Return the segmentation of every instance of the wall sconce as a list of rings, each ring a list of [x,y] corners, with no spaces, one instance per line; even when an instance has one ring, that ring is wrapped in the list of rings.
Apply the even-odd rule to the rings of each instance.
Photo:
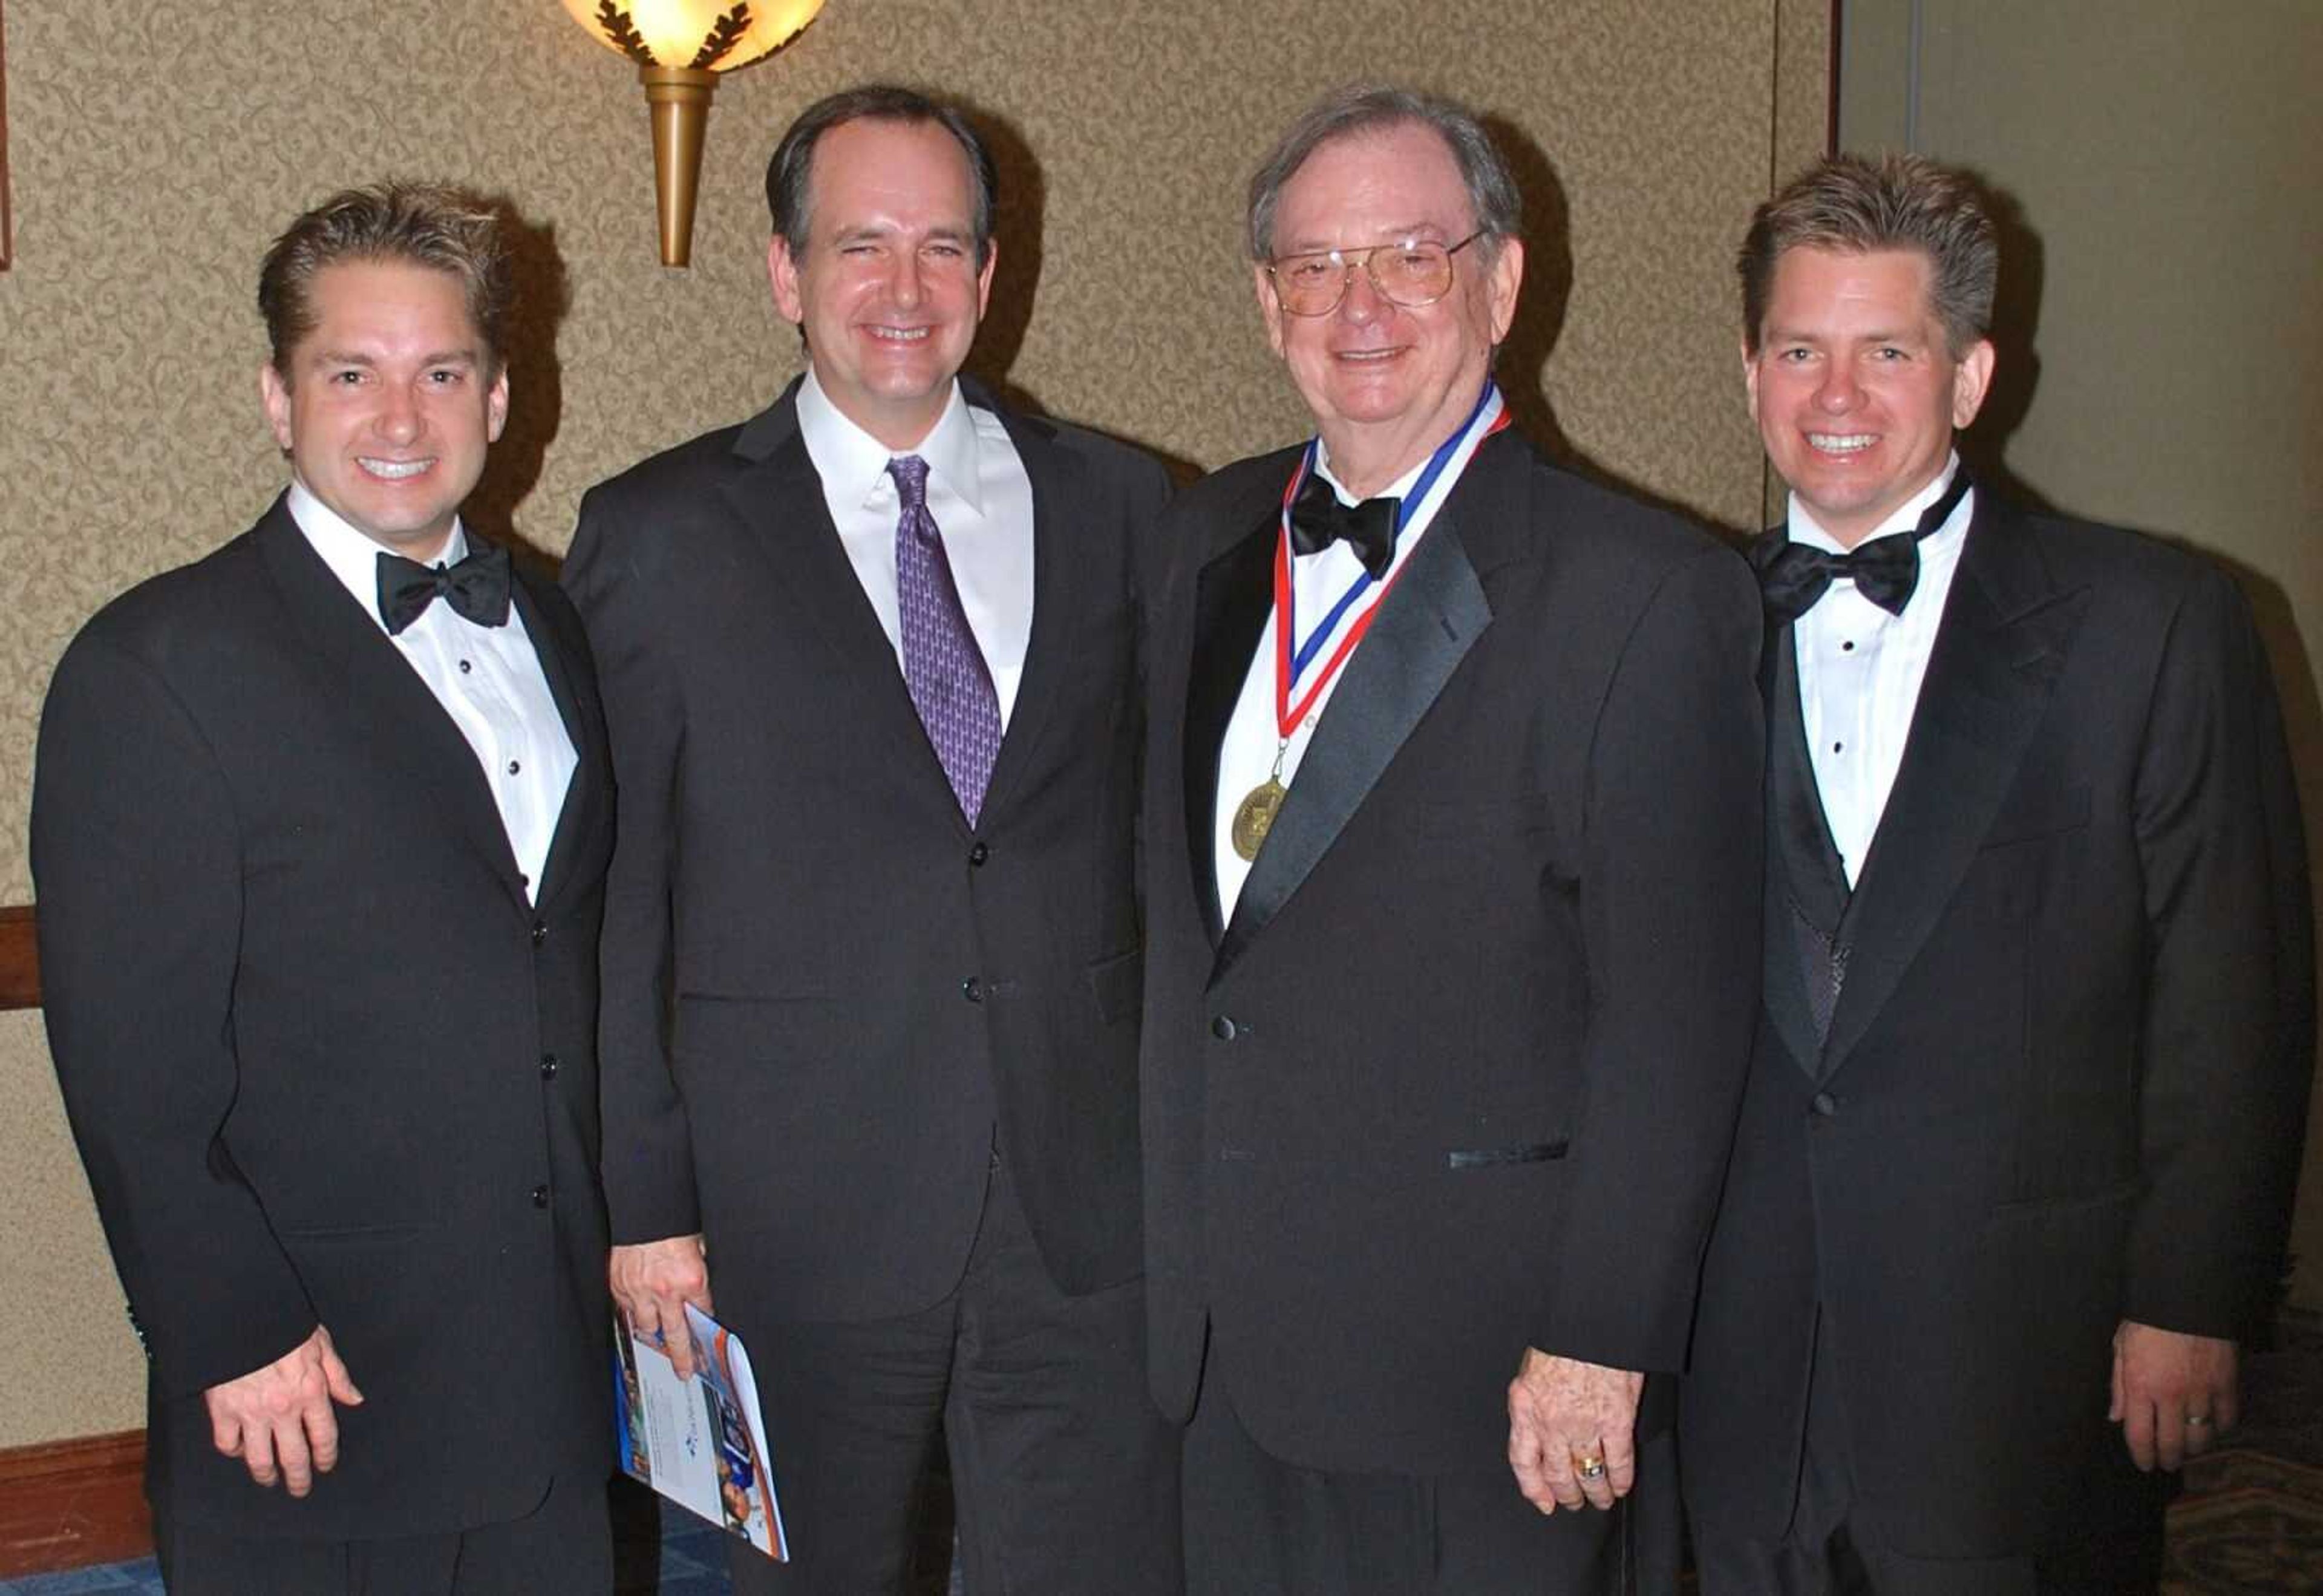
[[[661,263],[686,267],[707,118],[718,76],[764,58],[787,44],[822,8],[820,0],[561,0],[568,14],[602,44],[636,62],[648,105],[655,154]]]

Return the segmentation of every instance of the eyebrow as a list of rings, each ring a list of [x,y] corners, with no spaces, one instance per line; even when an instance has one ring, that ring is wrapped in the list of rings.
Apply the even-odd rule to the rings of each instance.
[[[317,349],[309,357],[309,363],[319,366],[344,366],[374,368],[378,362],[371,354],[355,352]],[[472,347],[431,353],[418,362],[424,367],[455,365],[473,368],[482,364],[481,354]]]
[[[1437,234],[1448,234],[1447,231],[1430,220],[1388,228],[1383,235],[1371,243],[1319,243],[1302,240],[1291,246],[1279,251],[1276,259],[1285,259],[1299,255],[1329,253],[1335,252],[1357,252],[1367,249],[1390,246],[1405,242],[1442,242],[1441,238],[1428,236]]]
[[[898,236],[902,230],[890,224],[877,223],[860,225],[837,231],[831,235],[835,245],[855,242],[887,240]],[[923,242],[930,241],[966,243],[973,239],[973,230],[968,227],[945,225],[931,228],[923,236]]]

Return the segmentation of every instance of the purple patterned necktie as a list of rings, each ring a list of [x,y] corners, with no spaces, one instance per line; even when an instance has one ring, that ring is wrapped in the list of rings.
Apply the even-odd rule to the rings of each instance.
[[[969,826],[976,824],[1003,735],[997,697],[987,665],[969,626],[939,529],[926,505],[927,462],[917,455],[891,458],[886,468],[897,484],[901,506],[895,545],[902,656],[908,692]]]

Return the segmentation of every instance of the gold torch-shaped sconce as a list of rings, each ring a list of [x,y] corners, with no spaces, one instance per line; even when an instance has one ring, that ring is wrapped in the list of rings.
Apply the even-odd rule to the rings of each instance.
[[[822,0],[561,0],[565,9],[595,40],[637,63],[648,105],[654,145],[661,262],[668,266],[688,266],[693,221],[709,108],[719,74],[752,63],[786,45],[821,11]]]

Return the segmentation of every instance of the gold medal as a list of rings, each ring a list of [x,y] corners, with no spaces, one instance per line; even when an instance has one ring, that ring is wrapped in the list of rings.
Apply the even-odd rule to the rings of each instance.
[[[1246,862],[1254,861],[1287,795],[1287,789],[1272,775],[1264,783],[1252,790],[1241,802],[1231,822],[1230,839],[1236,854]]]

